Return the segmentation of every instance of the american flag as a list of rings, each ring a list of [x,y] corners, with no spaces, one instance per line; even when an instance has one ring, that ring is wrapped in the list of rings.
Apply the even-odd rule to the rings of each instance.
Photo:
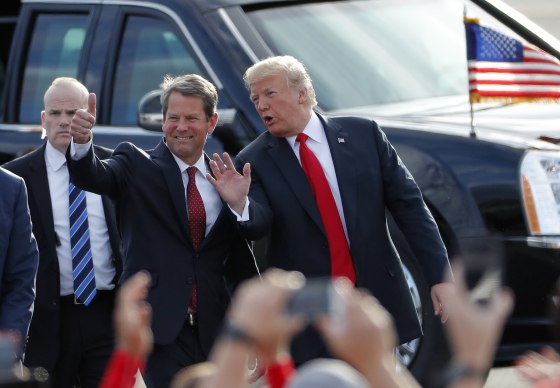
[[[489,101],[520,102],[560,102],[560,61],[551,55],[536,47],[522,42],[493,29],[479,25],[478,19],[470,18],[465,18],[469,80],[470,103]]]

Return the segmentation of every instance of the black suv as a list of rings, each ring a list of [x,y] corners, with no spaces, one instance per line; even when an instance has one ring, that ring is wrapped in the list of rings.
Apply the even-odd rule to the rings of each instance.
[[[0,163],[39,145],[43,92],[56,76],[76,76],[98,95],[97,123],[94,134],[96,144],[112,147],[125,139],[145,148],[153,147],[161,136],[161,116],[157,88],[165,74],[198,73],[213,81],[219,90],[219,126],[208,143],[208,150],[236,153],[265,129],[245,90],[241,74],[258,59],[277,54],[291,54],[306,63],[318,94],[319,108],[322,113],[363,115],[378,121],[415,178],[437,222],[451,257],[459,255],[462,240],[468,236],[489,237],[499,242],[504,254],[504,280],[516,293],[516,308],[507,326],[496,360],[507,361],[529,349],[553,342],[548,311],[549,297],[560,271],[560,147],[537,138],[553,140],[560,132],[560,107],[556,105],[504,104],[496,103],[473,106],[476,125],[471,129],[463,14],[465,9],[495,28],[532,43],[560,57],[560,43],[546,34],[536,33],[532,25],[518,23],[516,13],[498,0],[357,0],[343,1],[171,0],[149,1],[113,0],[52,1],[26,0],[16,4],[17,17],[0,19],[0,27],[14,35],[3,79],[3,92],[0,104]],[[424,337],[399,348],[403,360],[418,375],[437,350],[437,322],[433,315],[428,291],[415,259],[397,228],[391,223],[391,234],[400,253],[423,325]]]

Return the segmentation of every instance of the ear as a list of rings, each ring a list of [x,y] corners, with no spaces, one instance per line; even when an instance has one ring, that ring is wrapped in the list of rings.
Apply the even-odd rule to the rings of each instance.
[[[210,118],[207,131],[207,134],[211,134],[213,133],[218,122],[218,115],[217,113],[213,113],[215,114]]]
[[[46,111],[42,110],[44,111],[41,111],[41,120],[42,126],[44,129],[44,124],[46,115]]]
[[[307,89],[303,88],[299,90],[298,97],[298,101],[301,105],[302,104],[306,103],[307,99]]]

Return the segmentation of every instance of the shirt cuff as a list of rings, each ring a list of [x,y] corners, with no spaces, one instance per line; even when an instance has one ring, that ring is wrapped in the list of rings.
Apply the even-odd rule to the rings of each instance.
[[[241,215],[239,214],[235,211],[228,205],[229,208],[231,212],[235,215],[238,222],[244,222],[249,221],[249,205],[250,201],[248,196],[243,210],[243,211]]]
[[[70,147],[70,155],[73,161],[74,160],[79,160],[85,157],[89,151],[92,146],[92,139],[90,139],[87,143],[83,144],[81,144],[75,143],[73,139],[72,139]]]

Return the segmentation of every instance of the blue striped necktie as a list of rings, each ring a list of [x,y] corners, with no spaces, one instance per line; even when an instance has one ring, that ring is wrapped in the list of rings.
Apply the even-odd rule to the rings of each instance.
[[[85,192],[69,182],[69,208],[71,249],[73,272],[74,293],[77,301],[85,305],[89,304],[96,294],[96,289],[93,262],[90,242],[87,210]]]

